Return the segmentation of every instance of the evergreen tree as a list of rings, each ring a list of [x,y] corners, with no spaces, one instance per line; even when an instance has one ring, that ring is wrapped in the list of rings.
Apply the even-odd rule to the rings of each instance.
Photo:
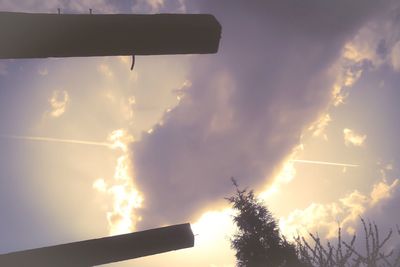
[[[237,212],[233,219],[239,231],[231,238],[231,246],[236,251],[237,267],[257,267],[266,266],[277,267],[282,266],[289,267],[299,267],[304,266],[297,257],[295,246],[291,244],[280,234],[278,226],[273,216],[263,203],[256,199],[252,190],[240,190],[236,181],[232,177],[232,181],[236,189],[236,193],[233,197],[226,198]]]

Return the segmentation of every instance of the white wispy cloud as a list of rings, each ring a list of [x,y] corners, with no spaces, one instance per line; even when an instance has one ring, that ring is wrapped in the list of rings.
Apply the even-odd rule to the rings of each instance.
[[[55,118],[59,117],[65,113],[68,104],[70,100],[69,93],[65,90],[54,90],[52,94],[51,98],[48,99],[51,109],[49,112],[50,116],[54,117]]]
[[[364,143],[367,137],[364,133],[364,135],[362,134],[356,133],[355,131],[348,128],[345,128],[343,131],[344,137],[344,141],[346,146],[351,146],[349,145],[358,146],[362,146]]]

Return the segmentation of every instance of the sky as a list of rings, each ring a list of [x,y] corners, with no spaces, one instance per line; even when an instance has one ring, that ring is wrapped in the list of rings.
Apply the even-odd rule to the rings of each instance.
[[[398,106],[400,75],[400,3],[396,1],[379,2],[370,0],[339,1],[240,1],[148,0],[126,1],[89,0],[81,1],[45,0],[14,1],[0,0],[0,11],[58,13],[88,14],[91,7],[94,14],[210,13],[222,24],[221,44],[216,55],[137,56],[134,70],[130,71],[131,57],[112,57],[0,60],[0,253],[106,236],[189,221],[196,236],[194,248],[108,265],[113,266],[158,266],[162,265],[226,267],[235,265],[234,251],[230,249],[229,238],[235,230],[231,220],[233,214],[224,198],[235,193],[230,178],[235,177],[241,187],[252,188],[275,215],[283,232],[289,239],[298,233],[317,232],[326,239],[334,238],[339,224],[347,236],[361,231],[359,216],[378,223],[383,234],[400,223],[399,144],[398,138],[400,110]]]

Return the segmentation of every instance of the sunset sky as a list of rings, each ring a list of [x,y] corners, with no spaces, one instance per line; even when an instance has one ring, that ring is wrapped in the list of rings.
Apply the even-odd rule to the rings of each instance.
[[[230,249],[229,238],[234,231],[232,212],[224,198],[235,193],[230,178],[235,177],[240,186],[253,188],[279,221],[282,231],[289,239],[298,233],[315,232],[328,239],[334,237],[339,224],[348,236],[361,230],[359,216],[376,222],[384,233],[400,223],[400,138],[400,1],[355,0],[351,1],[283,0],[264,1],[208,0],[86,0],[78,1],[56,0],[0,0],[0,11],[56,13],[59,7],[62,13],[87,14],[91,8],[94,14],[210,13],[222,24],[222,36],[218,54],[203,55],[149,56],[136,57],[135,69],[130,71],[131,57],[112,57],[0,60],[0,254],[8,252],[124,233],[189,221],[196,236],[195,248],[113,264],[108,266],[195,266],[226,267],[235,265],[234,251]]]

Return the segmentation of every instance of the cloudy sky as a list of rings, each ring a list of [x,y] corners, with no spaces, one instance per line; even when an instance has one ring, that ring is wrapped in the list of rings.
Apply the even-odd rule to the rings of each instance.
[[[114,266],[174,266],[234,266],[234,254],[229,247],[229,237],[232,233],[231,213],[224,198],[233,193],[230,177],[235,177],[241,186],[254,188],[279,220],[283,232],[289,237],[298,232],[317,231],[326,238],[333,238],[339,223],[348,235],[360,230],[359,215],[378,223],[384,232],[400,223],[399,144],[398,138],[400,110],[398,106],[400,77],[400,3],[396,1],[379,2],[370,0],[339,1],[251,1],[135,0],[127,1],[87,0],[81,1],[47,0],[12,1],[0,0],[0,11],[56,13],[59,7],[62,13],[89,13],[89,7],[96,13],[212,13],[222,24],[222,37],[218,54],[137,57],[134,71],[130,71],[131,57],[123,57],[11,60],[0,60],[0,253],[111,235],[176,223],[191,222],[196,238],[195,248],[111,265]]]

